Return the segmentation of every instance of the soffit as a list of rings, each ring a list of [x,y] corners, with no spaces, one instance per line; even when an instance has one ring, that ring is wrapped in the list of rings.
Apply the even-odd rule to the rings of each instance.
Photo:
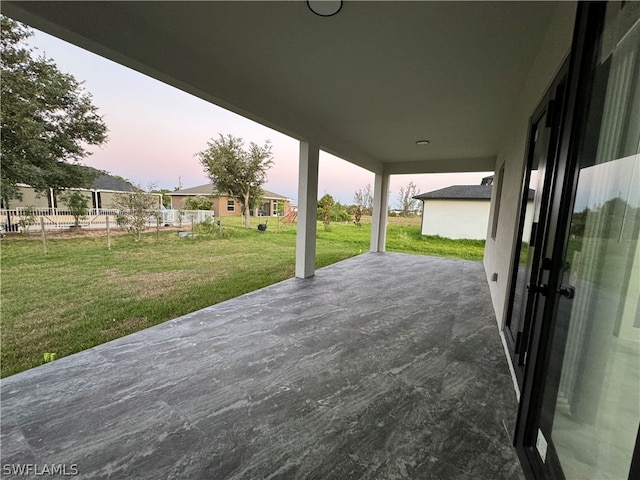
[[[44,31],[130,67],[287,134],[319,144],[325,150],[371,170],[404,173],[420,171],[491,171],[503,132],[556,7],[555,2],[347,2],[336,16],[325,18],[314,15],[303,1],[267,2],[240,1],[236,2],[3,2],[3,12]],[[425,138],[432,144],[418,147],[414,141]]]

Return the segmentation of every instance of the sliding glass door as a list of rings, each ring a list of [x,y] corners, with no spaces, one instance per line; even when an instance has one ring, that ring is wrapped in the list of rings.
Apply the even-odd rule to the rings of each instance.
[[[555,191],[562,200],[550,207],[549,220],[559,222],[555,238],[547,238],[551,258],[544,312],[539,313],[535,346],[538,357],[520,412],[518,440],[532,477],[574,480],[639,478],[631,471],[638,466],[637,443],[640,421],[640,133],[640,7],[636,2],[612,3],[602,6],[582,7],[600,18],[599,29],[586,56],[591,63],[587,98],[577,97],[575,108],[582,111],[583,119],[571,134],[572,147],[565,172],[556,179]]]

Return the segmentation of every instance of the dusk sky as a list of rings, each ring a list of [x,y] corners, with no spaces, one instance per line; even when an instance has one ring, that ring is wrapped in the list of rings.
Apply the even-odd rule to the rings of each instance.
[[[273,144],[274,166],[270,170],[265,188],[297,201],[298,163],[299,141],[125,67],[34,29],[34,35],[28,39],[28,45],[35,49],[34,55],[43,55],[54,60],[58,67],[83,82],[109,129],[109,141],[101,148],[95,148],[85,164],[125,178],[144,187],[153,184],[158,188],[174,189],[180,182],[183,188],[204,184],[208,180],[195,154],[205,149],[208,141],[220,134],[230,134],[261,145],[268,139]],[[369,183],[373,185],[375,174],[321,151],[319,173],[319,196],[329,193],[341,203],[352,204],[354,192]],[[493,172],[481,173],[414,175],[396,175],[391,177],[390,208],[396,208],[399,188],[412,180],[422,193],[455,184],[479,184],[482,177]]]

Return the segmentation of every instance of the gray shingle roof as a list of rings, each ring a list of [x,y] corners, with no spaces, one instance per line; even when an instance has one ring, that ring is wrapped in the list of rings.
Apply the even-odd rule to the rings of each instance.
[[[420,194],[413,197],[413,198],[421,200],[430,199],[484,199],[491,200],[492,185],[484,185],[456,185],[433,191]],[[529,188],[528,196],[528,200],[533,200],[535,191]]]
[[[202,185],[184,189],[182,189],[166,194],[170,196],[176,195],[180,196],[181,195],[211,195],[213,192],[213,185],[210,183]]]
[[[123,179],[107,174],[103,173],[98,173],[92,185],[92,189],[99,190],[109,190],[126,192],[135,190],[135,188],[132,184],[128,182]]]
[[[267,199],[274,199],[279,200],[277,199],[284,200],[289,200],[289,198],[285,196],[263,189],[263,197]]]
[[[491,197],[492,185],[456,185],[429,192],[423,193],[413,198],[422,200],[425,199],[490,199]]]
[[[168,193],[168,195],[172,196],[193,195],[211,195],[214,191],[213,185],[210,183],[201,185]],[[263,189],[263,197],[267,199],[277,199],[288,200],[288,197]]]
[[[94,177],[91,186],[86,188],[93,190],[100,190],[120,192],[129,192],[136,191],[138,188],[130,182],[121,177],[112,175],[105,171],[99,170],[93,167],[82,165],[78,165],[74,167],[81,170],[83,170],[89,178]],[[25,186],[30,186],[26,184],[21,184]]]

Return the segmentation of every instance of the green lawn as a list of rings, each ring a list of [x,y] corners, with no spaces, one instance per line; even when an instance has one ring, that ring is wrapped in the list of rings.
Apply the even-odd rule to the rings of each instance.
[[[37,237],[2,238],[1,259],[2,274],[1,293],[1,377],[7,376],[41,364],[45,353],[52,352],[59,358],[288,278],[294,275],[295,249],[295,226],[282,226],[279,234],[271,221],[265,234],[237,227],[234,220],[225,230],[225,236],[202,235],[192,238],[179,238],[176,231],[162,231],[158,240],[154,232],[145,234],[139,244],[128,235],[113,236],[111,250],[106,249],[106,237],[85,237],[49,239],[47,256],[43,254],[42,244]],[[485,242],[477,241],[456,241],[421,236],[417,225],[389,224],[387,238],[387,250],[481,260]],[[333,224],[329,233],[318,223],[316,267],[321,267],[367,251],[369,247],[370,225]]]

